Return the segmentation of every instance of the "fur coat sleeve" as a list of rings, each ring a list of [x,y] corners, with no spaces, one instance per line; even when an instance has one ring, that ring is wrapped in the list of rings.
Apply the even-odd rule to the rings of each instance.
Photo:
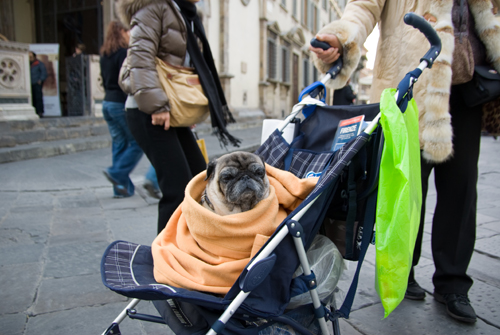
[[[334,21],[327,25],[318,32],[318,34],[332,34],[336,35],[343,47],[343,67],[336,79],[329,83],[329,87],[336,89],[344,87],[347,81],[357,67],[361,56],[361,49],[368,36],[373,30],[375,26],[380,20],[382,11],[387,0],[362,0],[347,4],[341,20]],[[331,64],[326,64],[313,55],[313,59],[316,66],[323,74],[330,68]]]
[[[318,34],[335,34],[343,46],[343,54],[344,66],[337,78],[328,84],[332,89],[343,87],[356,68],[360,59],[362,46],[376,24],[379,24],[380,33],[371,92],[371,102],[377,102],[383,89],[390,87],[396,87],[405,74],[417,66],[421,57],[428,51],[429,44],[420,32],[404,24],[403,18],[406,13],[413,12],[428,19],[442,41],[442,50],[431,69],[424,71],[414,89],[414,96],[419,108],[419,135],[422,157],[428,161],[437,163],[445,161],[453,155],[451,117],[449,111],[449,97],[451,85],[451,68],[454,45],[454,33],[451,15],[454,0],[358,0],[349,2],[341,19],[330,23],[320,30]],[[486,47],[488,60],[496,69],[500,71],[500,23],[493,14],[493,4],[491,0],[468,0],[469,7],[475,19],[477,34]],[[331,66],[313,56],[316,67],[324,73]]]

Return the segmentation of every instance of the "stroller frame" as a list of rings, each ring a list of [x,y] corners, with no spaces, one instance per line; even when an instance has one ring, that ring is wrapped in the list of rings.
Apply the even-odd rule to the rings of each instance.
[[[236,295],[217,320],[212,324],[211,328],[206,334],[214,335],[223,332],[229,320],[236,315],[238,310],[252,291],[266,279],[275,264],[276,258],[273,252],[288,235],[292,236],[297,255],[304,272],[305,277],[309,278],[308,283],[315,317],[319,324],[322,334],[330,334],[327,325],[327,317],[333,324],[333,331],[335,335],[341,334],[338,323],[338,317],[348,318],[357,285],[357,278],[368,244],[360,256],[356,273],[343,306],[333,314],[321,302],[316,287],[316,279],[310,267],[302,237],[303,232],[300,220],[323,193],[314,191],[290,217],[286,219],[266,244],[245,268],[239,280],[240,292]],[[406,23],[420,30],[427,38],[431,44],[431,48],[421,60],[420,65],[414,70],[408,73],[398,86],[395,98],[399,107],[404,111],[408,102],[412,97],[412,87],[424,69],[431,66],[441,51],[441,43],[434,29],[421,17],[409,12],[404,19]],[[315,99],[316,95],[321,95],[321,89],[326,93],[325,83],[337,75],[341,67],[341,58],[339,62],[334,64],[321,81],[313,84],[305,89],[301,95],[301,102],[293,107],[292,112],[283,122],[278,130],[281,134],[288,124],[307,106],[316,105],[323,106],[325,102]],[[132,319],[165,324],[167,323],[163,318],[151,315],[139,314],[134,310],[141,299],[134,298],[102,334],[120,334],[119,325],[127,316]],[[275,321],[291,324],[296,331],[305,334],[311,333],[298,323],[276,317]],[[364,131],[365,137],[371,135],[376,128],[380,117],[380,112]],[[338,155],[344,155],[338,160],[348,161],[349,156],[353,156],[358,150],[341,149]],[[312,40],[311,45],[318,45],[318,40]],[[102,272],[104,284],[109,287],[106,283]],[[103,257],[102,266],[105,262],[105,257]]]

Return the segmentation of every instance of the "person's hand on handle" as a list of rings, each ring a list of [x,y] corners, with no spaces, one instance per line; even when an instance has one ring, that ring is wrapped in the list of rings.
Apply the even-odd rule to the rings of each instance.
[[[152,125],[159,126],[164,126],[164,129],[167,130],[170,128],[170,114],[167,110],[167,112],[156,113],[151,115],[152,117]]]
[[[315,48],[309,45],[309,49],[315,53],[319,59],[323,61],[326,64],[330,64],[336,61],[342,54],[343,48],[336,35],[332,34],[318,34],[315,38],[320,41],[328,43],[331,47],[330,49],[324,50],[320,48]]]

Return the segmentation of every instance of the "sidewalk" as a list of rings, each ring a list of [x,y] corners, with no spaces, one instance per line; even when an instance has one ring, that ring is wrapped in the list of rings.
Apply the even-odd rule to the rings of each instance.
[[[150,163],[144,157],[132,175],[132,179],[137,186],[138,194],[130,198],[112,199],[112,187],[100,172],[111,163],[111,150],[107,148],[47,158],[0,164],[0,317],[0,335],[69,334],[101,334],[125,306],[127,299],[108,290],[103,286],[100,276],[100,260],[104,250],[110,242],[120,239],[150,245],[156,233],[157,200],[148,197],[140,186]],[[417,270],[417,280],[428,292],[427,298],[422,302],[404,301],[387,319],[382,320],[383,310],[374,288],[374,248],[370,247],[362,272],[350,319],[341,321],[342,335],[461,334],[500,334],[500,201],[500,142],[490,137],[483,137],[480,160],[477,243],[469,271],[475,281],[470,293],[470,299],[480,318],[474,326],[459,323],[448,317],[443,306],[433,300],[431,277],[434,268],[430,248],[430,223],[436,195],[434,190],[430,189],[427,203],[428,213],[422,260]],[[170,334],[168,327],[126,319],[120,327],[124,334]],[[254,150],[260,143],[260,127],[239,130],[233,134],[242,139],[241,150]],[[216,157],[226,152],[214,136],[204,135],[210,158]],[[139,312],[156,314],[150,302],[141,302],[138,306]],[[346,292],[348,282],[344,279],[339,286]],[[356,263],[350,263],[348,275],[354,271]]]

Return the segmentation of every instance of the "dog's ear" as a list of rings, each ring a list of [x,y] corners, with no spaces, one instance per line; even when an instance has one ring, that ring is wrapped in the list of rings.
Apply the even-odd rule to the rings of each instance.
[[[215,159],[210,162],[209,163],[207,167],[206,176],[205,181],[213,177],[214,173],[215,173],[215,169],[217,162],[217,160]]]

